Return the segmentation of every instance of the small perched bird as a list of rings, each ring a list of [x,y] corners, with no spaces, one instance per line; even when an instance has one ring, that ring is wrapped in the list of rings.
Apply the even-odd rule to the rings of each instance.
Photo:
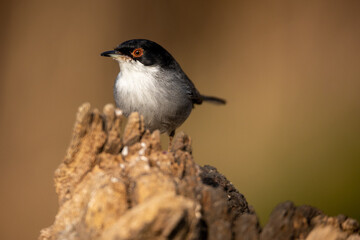
[[[187,119],[195,104],[200,104],[204,101],[220,104],[226,104],[225,100],[219,98],[201,95],[187,75],[183,71],[177,61],[160,45],[152,41],[144,39],[133,39],[122,43],[112,51],[102,52],[100,56],[111,57],[119,63],[120,71],[115,81],[114,90],[114,96],[117,107],[121,109],[126,117],[132,112],[138,112],[144,116],[145,127],[151,131],[159,129],[161,133],[168,132],[171,141],[176,129]]]

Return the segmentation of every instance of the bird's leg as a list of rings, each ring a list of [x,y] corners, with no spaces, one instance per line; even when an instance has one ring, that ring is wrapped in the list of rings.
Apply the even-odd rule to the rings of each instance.
[[[172,130],[169,134],[169,138],[168,151],[170,151],[171,150],[172,142],[173,139],[175,134],[175,130]]]

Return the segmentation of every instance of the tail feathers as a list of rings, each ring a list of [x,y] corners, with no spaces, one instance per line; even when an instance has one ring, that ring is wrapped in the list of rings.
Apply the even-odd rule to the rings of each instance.
[[[219,104],[222,105],[226,104],[226,100],[219,98],[210,96],[206,96],[202,95],[202,100],[205,101],[215,104]]]

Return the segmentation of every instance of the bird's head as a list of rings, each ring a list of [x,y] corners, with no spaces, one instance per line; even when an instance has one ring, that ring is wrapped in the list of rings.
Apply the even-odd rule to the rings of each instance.
[[[117,47],[113,50],[101,53],[101,56],[111,57],[120,63],[120,65],[125,64],[141,64],[145,66],[158,66],[162,68],[174,68],[177,64],[175,60],[163,47],[156,43],[152,41],[144,39],[132,39],[134,40],[129,40],[122,43]]]

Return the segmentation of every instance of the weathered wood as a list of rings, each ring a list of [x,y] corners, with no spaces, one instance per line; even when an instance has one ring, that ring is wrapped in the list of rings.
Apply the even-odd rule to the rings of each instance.
[[[91,111],[89,104],[84,104],[79,108],[71,142],[64,160],[55,172],[55,186],[59,199],[59,209],[53,225],[41,231],[40,239],[203,239],[310,239],[359,239],[359,222],[342,216],[334,218],[328,217],[314,208],[306,206],[296,207],[290,202],[279,205],[273,212],[268,223],[262,231],[257,217],[243,195],[237,191],[231,183],[212,166],[199,167],[194,161],[191,154],[191,139],[183,133],[177,134],[170,151],[163,151],[160,144],[160,133],[156,131],[152,133],[145,131],[142,117],[135,113],[131,114],[123,133],[120,126],[125,119],[122,114],[111,105],[106,105],[102,113],[95,109]]]

